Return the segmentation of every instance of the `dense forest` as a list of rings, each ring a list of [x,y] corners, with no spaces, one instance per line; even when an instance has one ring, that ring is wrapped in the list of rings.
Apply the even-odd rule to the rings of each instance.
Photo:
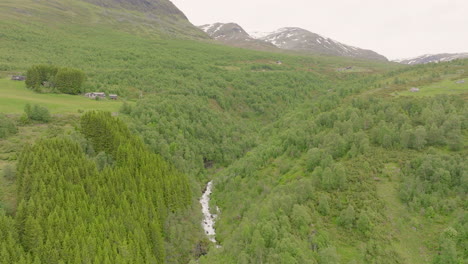
[[[125,14],[129,20],[124,22],[97,15],[105,8],[70,0],[52,3],[18,0],[13,6],[24,4],[23,9],[40,15],[25,16],[9,12],[0,12],[0,36],[5,42],[0,45],[0,78],[23,73],[28,77],[23,90],[37,101],[22,104],[13,97],[0,98],[0,104],[21,104],[21,113],[6,110],[0,114],[0,263],[236,263],[334,264],[367,263],[414,263],[459,264],[468,262],[468,217],[467,213],[468,169],[467,161],[468,127],[467,86],[456,82],[468,78],[468,60],[412,66],[335,57],[262,52],[222,46],[203,41],[178,39],[136,27],[134,10]],[[210,209],[217,214],[215,227],[218,246],[210,242],[202,227],[202,214],[199,202],[208,181],[213,183]],[[85,98],[76,94],[96,91],[119,94],[119,111],[98,111],[106,100],[94,102],[96,109],[89,107]],[[53,102],[65,96],[82,100],[78,111],[61,113]],[[8,90],[0,86],[0,95],[16,94],[19,84]],[[421,88],[419,93],[408,92],[413,87]]]
[[[131,134],[124,123],[104,112],[89,112],[81,118],[80,132],[72,135],[40,140],[32,146],[25,148],[19,158],[17,168],[18,198],[19,202],[15,217],[9,217],[2,213],[2,249],[0,253],[3,263],[163,263],[165,259],[164,234],[163,226],[169,214],[186,208],[191,202],[191,192],[187,177],[168,164],[159,156],[148,151],[139,139]]]
[[[464,146],[462,131],[466,131],[467,121],[466,103],[458,98],[450,98],[385,100],[365,97],[356,97],[344,104],[338,105],[340,101],[324,100],[314,103],[307,103],[299,110],[261,132],[273,134],[256,149],[224,171],[218,177],[215,195],[216,203],[224,213],[218,225],[219,237],[225,248],[207,258],[206,263],[339,263],[340,254],[345,263],[352,261],[359,263],[409,263],[399,253],[393,244],[393,221],[398,222],[404,219],[389,219],[386,197],[378,196],[388,188],[395,186],[400,202],[405,204],[407,216],[418,215],[427,223],[449,219],[455,223],[442,227],[453,232],[453,237],[443,239],[436,263],[455,263],[466,258],[466,203],[467,181],[466,154],[458,153]],[[442,231],[430,230],[435,236],[443,236]],[[433,244],[433,250],[437,251],[437,245]]]

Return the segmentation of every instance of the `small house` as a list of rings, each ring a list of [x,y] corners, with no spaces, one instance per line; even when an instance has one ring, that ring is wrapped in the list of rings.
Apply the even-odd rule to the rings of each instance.
[[[353,69],[353,66],[349,66],[344,69],[349,70]]]
[[[277,66],[278,65],[282,65],[282,61],[278,61],[280,60],[276,61]]]
[[[13,75],[15,76],[12,76],[11,80],[20,81],[24,81],[26,80],[26,76],[17,75]]]
[[[85,96],[86,97],[93,99],[98,98],[96,97],[102,98],[106,98],[106,94],[103,92],[92,92],[90,93],[86,93]]]
[[[410,89],[410,92],[418,92],[421,90],[418,88],[414,87]]]
[[[112,100],[117,100],[118,99],[118,95],[114,94],[109,94],[109,98]]]
[[[465,80],[459,80],[455,83],[460,84],[464,84],[465,82]]]

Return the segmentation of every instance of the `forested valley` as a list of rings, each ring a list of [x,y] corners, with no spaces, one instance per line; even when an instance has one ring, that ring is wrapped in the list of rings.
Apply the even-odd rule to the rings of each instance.
[[[327,56],[260,52],[135,30],[133,23],[111,20],[96,22],[96,13],[105,9],[80,2],[71,8],[61,2],[50,5],[27,0],[21,0],[24,9],[40,15],[29,17],[4,12],[0,17],[0,38],[5,41],[0,47],[0,233],[0,263],[188,263],[213,264],[282,263],[289,264],[414,263],[459,264],[468,262],[468,216],[467,212],[468,170],[467,156],[468,128],[467,86],[456,82],[468,78],[468,60],[412,66]],[[202,227],[203,217],[199,200],[209,181],[213,184],[210,207],[216,218],[216,245],[209,240]],[[87,92],[118,93],[119,101],[94,100],[78,95]],[[18,74],[34,76],[25,83],[5,79]],[[51,30],[49,17],[62,23]],[[420,93],[408,92],[413,87],[420,87]],[[74,12],[80,15],[72,17],[66,12]]]

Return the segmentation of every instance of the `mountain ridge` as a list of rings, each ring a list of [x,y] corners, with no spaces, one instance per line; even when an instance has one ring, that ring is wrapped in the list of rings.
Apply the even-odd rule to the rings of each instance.
[[[227,23],[221,23],[217,22],[219,23],[207,24],[198,26],[198,28],[204,31],[207,35],[216,40],[232,46],[242,47],[254,49],[263,49],[270,50],[277,49],[274,45],[265,41],[254,38],[248,33],[239,25],[233,22]]]
[[[129,10],[133,10],[143,12],[154,12],[174,15],[183,17],[183,18],[187,19],[184,13],[175,6],[172,2],[165,0],[83,0],[83,1],[103,7],[110,8],[121,8]]]
[[[435,63],[452,61],[452,60],[468,58],[468,53],[441,53],[437,54],[425,54],[420,56],[409,58],[400,59],[392,60],[393,62],[397,62],[403,64],[413,65],[420,64]]]
[[[330,55],[349,57],[369,59],[374,60],[387,61],[387,58],[373,51],[360,48],[348,45],[342,43],[298,27],[283,27],[259,39],[272,43],[279,48],[291,50],[316,53]]]
[[[371,50],[363,49],[345,44],[298,27],[284,27],[272,32],[255,32],[249,33],[236,23],[215,23],[199,26],[199,28],[206,32],[209,36],[216,40],[232,45],[245,46],[246,43],[253,43],[265,47],[268,43],[270,48],[275,47],[282,50],[286,50],[304,53],[322,54],[327,55],[348,57],[382,61],[389,61],[386,57]]]

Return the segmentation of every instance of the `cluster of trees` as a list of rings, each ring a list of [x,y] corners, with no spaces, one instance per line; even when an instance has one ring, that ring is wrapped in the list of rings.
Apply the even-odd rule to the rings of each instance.
[[[435,264],[457,264],[466,262],[467,257],[466,248],[466,238],[468,231],[468,217],[466,213],[462,214],[464,215],[458,217],[453,225],[453,226],[447,228],[442,231],[439,237],[438,246],[438,253],[432,262]]]
[[[178,61],[175,65],[168,65],[158,70],[162,73],[156,77],[157,86],[143,89],[149,93],[158,93],[146,95],[133,106],[123,105],[121,113],[129,115],[134,128],[142,135],[146,143],[155,151],[174,162],[179,168],[196,175],[204,172],[204,165],[213,163],[217,166],[226,166],[245,154],[250,149],[254,147],[258,132],[264,125],[273,121],[293,107],[305,101],[314,99],[317,93],[325,91],[332,87],[331,83],[318,74],[296,70],[290,67],[285,67],[279,72],[253,72],[248,64],[233,70],[226,70],[222,64],[217,67],[204,63],[206,58],[199,58],[198,67]],[[222,58],[215,54],[217,63],[223,64],[230,59],[231,53]],[[148,77],[142,76],[140,81]]]
[[[458,155],[452,155],[432,153],[418,157],[407,164],[402,172],[403,183],[400,192],[400,198],[408,205],[410,209],[417,211],[421,210],[430,217],[434,217],[434,213],[449,214],[458,208],[463,205],[463,195],[468,192],[468,168],[465,157]]]
[[[236,125],[238,121],[229,115],[207,106],[207,100],[181,95],[173,95],[171,96],[157,96],[145,98],[128,112],[132,118],[134,126],[144,138],[146,143],[156,152],[169,159],[179,168],[188,173],[196,175],[203,172],[206,165],[212,163],[219,165],[226,165],[243,155],[245,151],[252,146],[253,142],[246,137],[248,128]]]
[[[170,212],[183,211],[191,201],[191,191],[187,177],[167,163],[159,156],[150,152],[136,136],[132,135],[122,121],[111,117],[110,113],[91,112],[84,115],[81,120],[81,131],[83,136],[61,137],[41,140],[32,146],[27,146],[21,154],[17,167],[18,207],[14,218],[0,212],[0,259],[6,263],[165,263],[165,237],[169,235],[163,226]],[[113,163],[98,168],[98,153],[104,153],[112,158]]]
[[[36,91],[40,91],[41,87],[43,87],[44,86],[46,82],[52,82],[54,78],[58,71],[58,67],[50,65],[32,65],[27,71],[26,75],[27,77],[25,82],[27,87]]]
[[[82,86],[86,79],[86,76],[84,72],[80,70],[71,68],[61,68],[51,65],[35,65],[28,68],[27,73],[26,86],[31,89],[35,91],[40,91],[44,88],[51,88],[55,91],[62,93],[69,94],[78,94],[83,92]]]
[[[453,155],[433,153],[429,153],[420,156],[407,163],[402,172],[402,177],[403,181],[400,190],[400,197],[403,202],[408,205],[409,209],[421,214],[430,219],[439,217],[437,215],[449,216],[465,207],[468,190],[468,166],[466,162],[466,155]],[[438,242],[439,246],[438,253],[433,262],[437,264],[446,263],[454,264],[463,263],[464,258],[466,261],[466,236],[468,233],[468,214],[464,209],[458,216],[455,221],[442,232]]]

